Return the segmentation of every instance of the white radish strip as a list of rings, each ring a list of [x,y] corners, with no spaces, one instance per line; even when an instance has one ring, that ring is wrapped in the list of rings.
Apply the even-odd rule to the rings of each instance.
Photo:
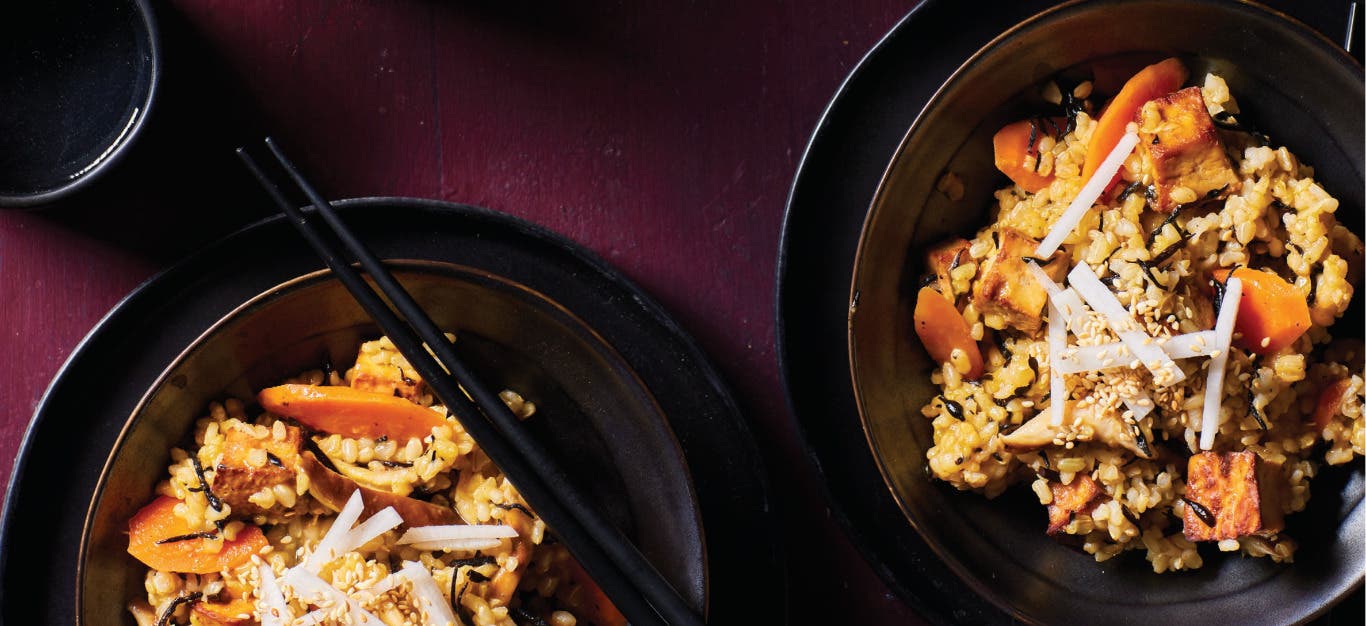
[[[1090,371],[1102,371],[1115,368],[1126,367],[1131,361],[1126,355],[1123,341],[1093,346],[1079,346],[1065,351],[1057,365],[1059,370],[1066,374],[1072,374]],[[1154,339],[1154,343],[1174,360],[1206,356],[1213,351],[1215,343],[1215,335],[1213,331],[1198,331],[1172,337]]]
[[[357,602],[316,575],[301,567],[295,567],[286,571],[282,580],[293,588],[296,596],[310,604],[319,604],[323,601],[330,601],[333,606],[347,605],[351,624],[359,626],[381,626],[382,622],[376,616],[362,608]]]
[[[1062,424],[1065,411],[1066,390],[1064,378],[1057,366],[1057,358],[1063,353],[1066,342],[1066,331],[1062,314],[1055,302],[1050,299],[1049,308],[1049,318],[1047,334],[1050,357],[1050,387],[1051,425],[1056,427]]]
[[[1075,289],[1058,286],[1045,271],[1035,263],[1027,263],[1030,272],[1049,294],[1050,304],[1050,322],[1054,315],[1060,312],[1059,319],[1065,321],[1065,326],[1075,327],[1082,317],[1085,307]],[[1062,341],[1057,343],[1058,348],[1052,348],[1053,344],[1050,340],[1050,364],[1056,368],[1050,376],[1062,373],[1075,373],[1087,369],[1068,370],[1071,350],[1066,349],[1066,333],[1064,328]],[[1125,396],[1121,398],[1137,420],[1143,419],[1153,409],[1153,402],[1146,392],[1139,390],[1136,396]],[[1061,418],[1055,413],[1053,419],[1060,421],[1054,425],[1059,425]],[[1074,349],[1079,351],[1084,348]],[[1051,389],[1050,394],[1055,392]]]
[[[460,623],[453,612],[449,600],[445,597],[426,567],[417,562],[405,561],[400,573],[412,581],[413,592],[420,604],[420,608],[427,614],[426,624],[437,626],[455,626]]]
[[[342,549],[348,541],[351,530],[363,510],[363,503],[361,497],[360,490],[356,489],[333,522],[331,527],[313,551],[304,562],[304,567],[310,572],[316,574],[328,563],[348,551]]]
[[[258,566],[259,581],[258,592],[262,602],[262,626],[284,626],[293,620],[293,616],[279,587],[273,571],[268,564],[262,563]]]
[[[457,551],[461,550],[468,551],[493,549],[501,545],[503,539],[489,539],[476,538],[472,539],[452,539],[406,544],[419,550],[440,551]]]
[[[1068,207],[1055,223],[1049,233],[1036,249],[1035,256],[1044,259],[1051,257],[1067,236],[1071,234],[1087,212],[1101,196],[1126,159],[1138,143],[1138,135],[1133,132],[1127,132],[1105,158]]]
[[[394,572],[379,581],[372,586],[356,592],[357,598],[362,602],[368,602],[381,595],[395,588],[407,579],[398,572]]]
[[[414,527],[405,532],[396,543],[400,544],[441,541],[452,539],[497,539],[518,537],[518,533],[515,529],[507,525],[488,524],[484,525],[469,525],[457,524],[455,525]]]
[[[368,518],[365,522],[351,530],[348,538],[347,545],[343,546],[339,553],[343,554],[360,548],[385,532],[402,525],[403,519],[393,507],[387,507]]]
[[[1152,372],[1154,385],[1167,386],[1184,380],[1185,374],[1162,349],[1153,344],[1152,339],[1128,311],[1099,279],[1087,263],[1080,263],[1071,270],[1068,277],[1071,285],[1093,310],[1102,314],[1111,328],[1128,347],[1135,358]]]
[[[304,615],[296,621],[292,622],[290,626],[313,626],[324,623],[328,618],[328,611],[323,609],[318,609]]]
[[[1230,276],[1225,284],[1223,297],[1215,326],[1216,341],[1215,350],[1209,363],[1205,393],[1200,438],[1200,450],[1208,450],[1212,448],[1218,429],[1223,393],[1222,389],[1235,321],[1242,294],[1240,279]]]
[[[1150,396],[1146,391],[1140,389],[1135,396],[1122,396],[1121,398],[1125,405],[1133,414],[1135,421],[1142,420],[1154,409],[1155,405]]]
[[[1029,262],[1025,264],[1038,283],[1047,291],[1050,301],[1057,305],[1067,326],[1073,325],[1073,321],[1084,311],[1084,306],[1079,296],[1071,288],[1064,288],[1055,283],[1049,275],[1036,263]]]

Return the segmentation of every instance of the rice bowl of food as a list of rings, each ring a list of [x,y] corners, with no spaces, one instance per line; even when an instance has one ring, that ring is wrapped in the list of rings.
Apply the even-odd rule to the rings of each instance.
[[[922,112],[887,170],[860,239],[851,295],[850,358],[860,416],[880,472],[909,523],[972,588],[1022,620],[1149,621],[1208,613],[1296,622],[1318,613],[1361,581],[1361,305],[1353,300],[1361,276],[1361,68],[1313,32],[1272,11],[1242,3],[1080,2],[1053,9],[1007,32],[963,65]],[[1347,94],[1334,106],[1305,105],[1324,93]],[[1312,79],[1292,78],[1306,63],[1323,69]],[[1270,60],[1253,41],[1273,44],[1283,55]],[[1199,23],[1225,24],[1227,35],[1200,30]]]
[[[282,284],[245,304],[206,333],[178,358],[133,414],[110,457],[87,519],[77,596],[80,623],[198,624],[408,623],[507,624],[538,620],[553,624],[612,624],[624,621],[574,559],[396,351],[325,271]],[[575,461],[571,473],[670,579],[700,605],[705,584],[705,557],[698,514],[686,466],[655,401],[614,351],[582,321],[535,291],[478,270],[436,262],[398,262],[395,272],[439,323],[507,389],[501,396],[528,427]],[[628,476],[618,468],[647,465]]]

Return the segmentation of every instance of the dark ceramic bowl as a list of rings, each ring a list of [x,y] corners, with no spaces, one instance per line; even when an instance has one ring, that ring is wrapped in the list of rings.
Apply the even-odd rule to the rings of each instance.
[[[156,93],[161,64],[158,34],[149,0],[47,0],[40,2],[20,2],[7,6],[0,22],[0,133],[6,145],[0,153],[0,206],[40,206],[57,200],[91,183],[121,158],[140,133]]]
[[[1363,87],[1361,66],[1316,32],[1281,14],[1257,5],[1229,0],[1102,0],[1071,3],[1043,12],[1002,34],[963,64],[936,93],[910,129],[884,175],[865,222],[854,267],[849,318],[849,347],[854,391],[867,440],[885,482],[907,522],[968,586],[1020,620],[1043,623],[1150,623],[1215,619],[1228,623],[1292,623],[1312,618],[1361,584],[1364,568],[1361,464],[1327,470],[1313,481],[1310,508],[1290,517],[1287,532],[1302,544],[1293,565],[1277,565],[1266,559],[1244,559],[1203,548],[1203,570],[1156,575],[1138,552],[1102,563],[1045,537],[1043,510],[1026,488],[1017,488],[992,501],[925,478],[925,455],[932,442],[931,425],[918,411],[936,392],[928,377],[933,364],[913,332],[911,314],[926,247],[952,234],[970,234],[987,224],[993,191],[1007,182],[993,166],[990,135],[1004,123],[1039,111],[1027,95],[1057,73],[1099,58],[1136,53],[1182,57],[1197,78],[1212,70],[1224,76],[1248,119],[1316,168],[1316,179],[1341,200],[1338,216],[1357,232],[1362,232],[1363,158]],[[946,170],[958,174],[967,193],[956,201],[935,190],[935,183]],[[1360,302],[1336,328],[1361,333]]]
[[[620,355],[589,326],[549,298],[524,286],[477,269],[431,261],[396,261],[389,264],[399,280],[441,327],[456,333],[462,354],[490,384],[516,390],[538,405],[537,414],[526,423],[549,447],[589,496],[695,606],[704,606],[707,567],[700,514],[683,455],[657,402]],[[231,312],[186,349],[161,376],[129,418],[108,459],[92,499],[82,540],[76,599],[77,621],[86,624],[131,624],[124,605],[142,592],[145,568],[127,554],[127,519],[152,497],[154,484],[165,477],[171,446],[182,445],[209,401],[233,396],[250,401],[254,391],[302,371],[330,363],[339,370],[349,367],[361,342],[380,336],[376,326],[328,271],[301,276],[265,292]]]

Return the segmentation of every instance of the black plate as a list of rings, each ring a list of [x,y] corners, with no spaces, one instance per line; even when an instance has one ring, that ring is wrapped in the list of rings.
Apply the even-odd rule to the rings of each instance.
[[[666,415],[691,468],[706,535],[711,613],[718,621],[736,621],[752,606],[785,607],[785,588],[781,576],[753,576],[754,572],[781,572],[782,559],[774,542],[764,469],[750,432],[727,388],[689,337],[646,295],[616,271],[572,242],[524,221],[476,207],[413,199],[360,199],[337,204],[379,256],[444,261],[478,268],[537,290],[586,321],[623,357],[653,394]],[[110,447],[141,396],[181,351],[223,315],[267,288],[322,267],[284,220],[277,216],[244,229],[142,285],[104,318],[73,353],[43,397],[22,446],[8,492],[0,540],[0,621],[11,623],[72,623],[78,546],[89,500]]]
[[[785,389],[812,459],[823,474],[835,514],[872,565],[897,594],[928,619],[942,623],[1009,622],[1010,618],[970,589],[940,561],[910,526],[881,479],[861,426],[851,385],[846,345],[851,272],[862,223],[888,164],[921,108],[945,80],[970,55],[1001,32],[1054,3],[1042,1],[994,3],[986,10],[976,3],[929,0],[907,15],[857,66],[831,102],[808,147],[791,191],[780,250],[777,291],[777,343]],[[1338,41],[1346,31],[1348,2],[1305,3],[1271,2]],[[1360,590],[1334,614],[1355,615],[1359,624]]]

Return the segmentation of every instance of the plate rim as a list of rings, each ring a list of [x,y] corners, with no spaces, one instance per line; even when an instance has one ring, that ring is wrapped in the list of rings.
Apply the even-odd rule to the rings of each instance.
[[[747,414],[741,409],[732,390],[700,345],[649,293],[586,247],[548,228],[515,215],[480,206],[435,199],[401,196],[361,196],[331,202],[345,215],[348,211],[378,206],[395,206],[447,220],[489,223],[565,256],[598,275],[602,281],[629,296],[629,307],[651,330],[668,339],[686,361],[687,376],[705,384],[718,416],[723,416],[735,444],[746,452],[743,462],[753,492],[746,507],[755,522],[772,523],[775,517],[769,465],[756,440]],[[213,253],[222,251],[233,241],[259,229],[267,229],[287,218],[277,213],[254,221],[169,264],[138,285],[111,307],[80,340],[56,372],[35,405],[14,460],[0,515],[0,583],[11,568],[8,545],[14,540],[18,488],[25,481],[35,439],[53,419],[48,410],[55,392],[109,335],[112,328],[156,290],[193,282],[193,271],[202,267]],[[782,544],[771,538],[759,542],[764,560],[781,570],[786,566],[786,550]],[[709,538],[717,533],[705,525],[709,517],[719,517],[722,511],[708,513],[707,484],[691,475],[702,515],[704,536]],[[788,587],[783,577],[767,589],[786,623]],[[704,592],[711,612],[734,602],[718,605],[713,587],[714,577],[709,574]],[[706,543],[708,572],[723,561],[713,551],[717,545],[710,540]],[[670,420],[669,425],[684,451],[684,461],[688,461],[689,445]],[[0,584],[0,618],[5,614],[8,598],[4,584]],[[659,392],[646,385],[645,389],[658,399]],[[623,362],[635,366],[630,357],[623,354]]]
[[[799,161],[788,196],[783,218],[783,229],[779,244],[774,299],[776,353],[779,359],[779,371],[787,405],[794,419],[804,454],[815,468],[820,477],[831,515],[837,520],[848,538],[883,581],[905,602],[931,621],[962,622],[964,605],[950,603],[951,614],[946,614],[944,600],[930,601],[910,586],[924,581],[927,574],[925,563],[915,563],[913,574],[919,577],[913,581],[899,581],[896,572],[906,572],[908,566],[899,551],[896,559],[885,558],[873,545],[872,533],[856,525],[856,518],[866,522],[870,514],[881,510],[881,502],[862,502],[850,495],[835,493],[836,479],[844,480],[837,485],[848,488],[848,479],[844,474],[863,476],[866,472],[838,443],[820,444],[814,440],[812,423],[827,416],[821,412],[825,404],[805,409],[805,403],[799,403],[794,387],[798,369],[806,378],[811,374],[795,364],[793,347],[799,342],[791,333],[787,301],[799,295],[840,291],[846,297],[845,306],[853,303],[850,273],[843,273],[840,284],[832,286],[823,282],[817,287],[798,288],[791,285],[796,278],[790,259],[795,230],[810,229],[813,222],[820,226],[829,226],[829,219],[821,221],[808,218],[799,226],[801,214],[810,212],[813,201],[823,200],[823,194],[845,199],[845,189],[829,190],[839,185],[830,181],[832,173],[813,170],[813,163],[825,159],[855,156],[845,145],[830,137],[832,126],[848,126],[851,118],[869,107],[867,93],[855,93],[860,103],[851,103],[851,93],[868,86],[860,84],[866,75],[890,63],[887,49],[900,45],[898,39],[908,36],[905,32],[917,28],[916,19],[933,19],[931,7],[951,12],[953,3],[942,0],[923,0],[896,22],[868,50],[834,93],[815,126]],[[973,55],[980,47],[1002,36],[1025,21],[1081,1],[1027,1],[1019,3],[1022,14],[1015,20],[996,25],[997,20],[992,22],[992,32],[982,35],[978,46],[946,63],[950,67],[942,74],[946,80],[955,73],[963,60]],[[1254,2],[1247,0],[1236,0],[1237,4],[1247,5],[1278,16],[1288,17],[1325,44],[1342,49],[1319,28],[1332,17],[1321,7],[1305,7],[1303,11],[1291,12],[1280,3]],[[1018,618],[984,597],[980,596],[967,609],[988,608],[990,615],[973,615],[972,619],[1006,621]],[[799,326],[824,329],[834,333],[833,322],[822,313],[805,313]],[[1361,578],[1338,597],[1334,602],[1319,608],[1309,619],[1325,614],[1355,592],[1359,595],[1363,585]],[[886,159],[879,161],[879,181],[909,127],[909,123],[891,144]],[[916,102],[914,118],[919,117],[925,105],[942,87],[942,80],[924,99]],[[860,211],[859,226],[863,223],[870,204],[864,206],[842,205],[836,208]],[[848,374],[848,368],[829,367],[820,371],[830,375]],[[884,484],[876,486],[881,499],[892,498]],[[841,474],[832,474],[827,464],[848,466]],[[949,573],[963,589],[971,589],[956,573]],[[1359,67],[1358,53],[1342,53]],[[882,470],[868,458],[874,478]],[[858,419],[858,439],[867,439]],[[840,390],[821,389],[832,394],[843,394]],[[854,228],[857,242],[862,226]],[[853,391],[851,380],[841,384]],[[1306,17],[1311,16],[1319,26],[1311,25]],[[923,562],[925,553],[915,555]],[[930,62],[932,72],[938,63]],[[838,358],[847,358],[848,354],[840,354]],[[870,202],[875,194],[868,193]]]
[[[485,269],[465,264],[427,259],[387,258],[382,261],[388,270],[400,275],[404,273],[458,275],[457,280],[475,279],[495,284],[504,289],[528,295],[536,302],[532,306],[553,310],[570,321],[576,330],[587,336],[604,356],[626,371],[629,385],[637,389],[643,400],[662,421],[665,444],[674,452],[685,471],[683,478],[691,511],[688,521],[697,527],[701,570],[700,588],[705,616],[710,577],[706,534],[691,468],[676,435],[669,426],[667,414],[639,375],[614,346],[590,324],[560,302],[532,286]],[[144,393],[129,413],[103,464],[88,504],[78,550],[73,597],[77,624],[83,624],[88,557],[92,548],[92,528],[97,510],[108,495],[106,489],[117,457],[123,453],[131,433],[147,408],[149,402],[172,377],[174,371],[188,359],[212,336],[224,331],[250,313],[268,306],[287,296],[286,289],[311,288],[336,279],[332,269],[323,268],[298,275],[266,288],[242,302],[211,324],[171,360]]]

